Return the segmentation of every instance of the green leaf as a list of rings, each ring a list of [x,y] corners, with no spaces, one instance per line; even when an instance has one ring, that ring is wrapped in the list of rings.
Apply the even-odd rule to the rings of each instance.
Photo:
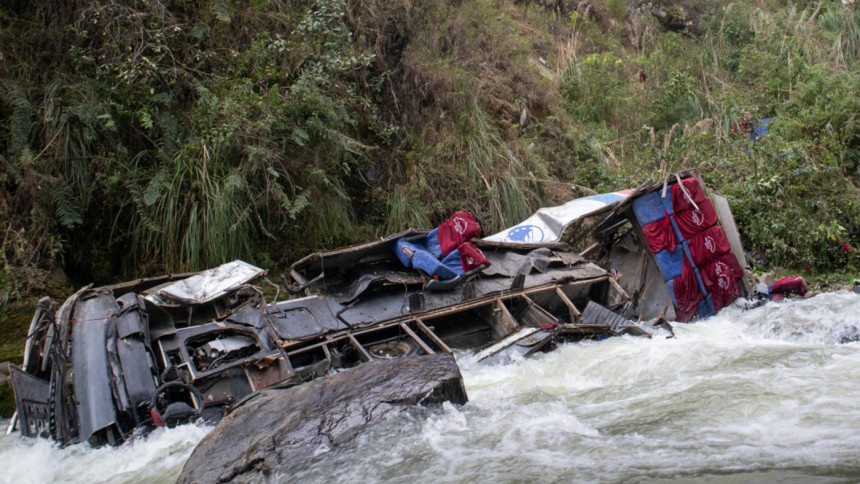
[[[222,22],[229,23],[231,20],[231,14],[230,16],[228,1],[226,0],[214,0],[212,6],[213,12],[218,20]]]
[[[73,197],[71,187],[67,186],[56,192],[56,211],[57,219],[62,226],[68,229],[72,229],[76,225],[83,223],[82,215],[80,209],[78,201]]]
[[[300,146],[304,146],[306,142],[310,140],[308,133],[304,129],[300,128],[295,128],[292,133],[291,137],[294,142]]]

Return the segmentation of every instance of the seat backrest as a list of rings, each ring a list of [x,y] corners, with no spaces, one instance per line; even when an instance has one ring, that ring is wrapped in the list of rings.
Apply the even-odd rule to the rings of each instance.
[[[441,255],[444,257],[456,249],[462,244],[481,234],[481,225],[476,221],[471,213],[467,211],[458,211],[438,227],[438,239],[441,250]]]

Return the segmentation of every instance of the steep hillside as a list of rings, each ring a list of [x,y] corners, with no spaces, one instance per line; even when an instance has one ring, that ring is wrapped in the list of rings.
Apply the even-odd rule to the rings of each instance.
[[[558,203],[586,192],[625,188],[685,168],[700,167],[706,182],[730,196],[748,248],[758,250],[774,264],[816,270],[857,269],[859,256],[842,248],[860,244],[860,141],[855,126],[858,104],[860,33],[855,5],[849,0],[724,2],[715,0],[486,1],[326,0],[236,2],[231,0],[42,2],[14,0],[0,7],[0,116],[8,129],[0,132],[0,210],[4,224],[0,280],[0,309],[44,283],[51,269],[61,268],[76,280],[108,280],[157,272],[200,268],[238,257],[265,266],[282,265],[305,254],[409,227],[430,227],[461,207],[479,214],[490,232],[517,222],[541,205]],[[767,135],[753,143],[747,131],[761,119],[771,119]]]

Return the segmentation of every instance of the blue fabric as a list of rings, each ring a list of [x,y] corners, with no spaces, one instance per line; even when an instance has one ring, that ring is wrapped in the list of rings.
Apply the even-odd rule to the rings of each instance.
[[[654,254],[658,268],[663,275],[664,281],[676,278],[682,274],[683,264],[683,255],[684,253],[681,245],[677,245],[675,252],[670,252],[667,250],[660,251]]]
[[[669,216],[671,217],[670,218],[671,224],[677,240],[680,243],[686,241],[683,237],[675,220],[674,214]],[[671,204],[671,200],[669,203]]]
[[[683,249],[684,256],[693,268],[696,268],[695,264],[693,263],[692,256],[689,246],[689,241],[684,241],[677,244]]]
[[[449,280],[463,274],[462,263],[457,249],[440,261],[441,249],[438,239],[438,228],[428,233],[425,237],[419,237],[414,240],[408,241],[404,238],[399,238],[394,242],[393,249],[396,256],[405,266],[421,270],[431,276],[435,276],[442,280]]]
[[[418,246],[412,243],[408,242],[403,238],[398,238],[394,243],[392,249],[396,256],[405,267],[412,267],[412,257],[419,248]]]
[[[705,318],[716,314],[713,305],[712,299],[710,295],[709,295],[699,303],[698,316],[700,318]]]
[[[428,233],[424,241],[424,246],[426,250],[438,258],[442,258],[442,250],[438,238],[438,226]]]
[[[431,276],[436,276],[441,280],[449,280],[458,276],[458,274],[445,265],[438,259],[429,252],[424,250],[416,251],[412,259],[412,267],[423,271]],[[460,272],[462,273],[462,268]]]
[[[394,243],[393,251],[399,260],[407,267],[412,267],[413,265],[412,259],[415,252],[424,251],[424,246],[414,242],[407,241],[403,238],[399,238]]]
[[[671,280],[665,281],[671,297],[674,309],[675,308],[679,307],[678,306],[674,291],[674,279],[669,279]]]
[[[633,211],[640,225],[643,226],[663,218],[665,215],[665,210],[658,190],[636,199],[633,204]]]
[[[674,214],[674,208],[672,202],[672,186],[668,185],[666,192],[666,196],[664,199],[662,196],[662,189],[656,192],[660,198],[662,204],[665,211],[672,215]]]
[[[404,238],[397,239],[394,243],[393,251],[400,261],[407,267],[413,267],[412,258],[412,254],[421,251],[425,251],[437,258],[441,258],[441,248],[438,239],[438,228],[431,230],[425,237],[418,237],[413,240],[408,241]]]
[[[767,133],[769,124],[771,120],[769,119],[762,119],[757,121],[750,132],[749,139],[755,142],[757,142],[759,138],[763,137]]]
[[[464,274],[463,266],[460,255],[459,250],[456,249],[450,253],[441,260],[442,264],[453,272],[459,275]]]

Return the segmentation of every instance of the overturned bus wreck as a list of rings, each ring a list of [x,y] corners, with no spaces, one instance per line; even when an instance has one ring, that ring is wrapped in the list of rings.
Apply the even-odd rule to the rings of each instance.
[[[87,442],[93,445],[118,444],[147,429],[197,420],[218,422],[232,406],[265,388],[295,385],[373,360],[471,350],[483,361],[498,362],[551,350],[559,343],[627,334],[647,337],[657,331],[672,334],[668,322],[687,307],[679,304],[674,274],[649,247],[648,230],[637,217],[637,202],[673,184],[644,185],[636,189],[603,198],[599,204],[586,203],[555,218],[540,215],[545,236],[554,224],[558,236],[531,240],[519,226],[485,239],[471,238],[468,221],[453,217],[434,231],[413,230],[338,250],[313,254],[293,264],[283,282],[290,297],[265,277],[267,272],[239,260],[199,273],[163,276],[98,288],[84,287],[55,310],[46,297],[33,317],[22,366],[12,374],[18,412],[10,425],[26,436],[45,436],[64,444]],[[255,281],[262,281],[277,288],[270,302]],[[690,252],[684,238],[676,243],[680,256]],[[705,285],[695,268],[696,283]]]

